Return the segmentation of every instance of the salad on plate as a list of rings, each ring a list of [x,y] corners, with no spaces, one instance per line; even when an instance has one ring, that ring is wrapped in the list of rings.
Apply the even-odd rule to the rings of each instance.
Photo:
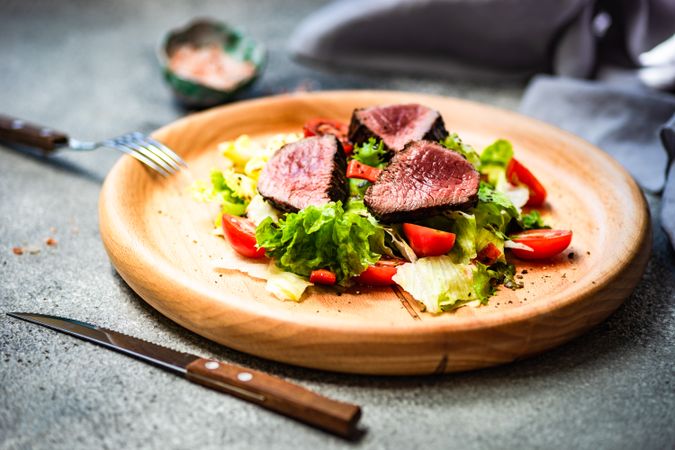
[[[301,133],[281,134],[262,142],[245,135],[219,145],[223,158],[222,168],[212,170],[211,179],[198,181],[192,188],[196,200],[217,203],[220,211],[215,220],[217,233],[223,235],[239,257],[222,263],[224,269],[237,270],[267,281],[267,290],[282,300],[299,301],[308,287],[317,284],[341,290],[355,285],[376,286],[400,286],[432,313],[447,312],[468,304],[485,305],[500,285],[516,290],[523,285],[515,279],[514,259],[549,259],[567,249],[573,236],[570,230],[552,230],[544,224],[538,209],[546,202],[546,190],[537,177],[515,158],[512,144],[501,138],[479,152],[448,131],[439,112],[419,104],[398,104],[355,109],[349,125],[336,120],[319,118],[307,121]]]

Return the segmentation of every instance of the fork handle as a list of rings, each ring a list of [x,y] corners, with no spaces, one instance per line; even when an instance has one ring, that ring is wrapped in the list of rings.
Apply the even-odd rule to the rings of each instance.
[[[69,137],[65,134],[47,127],[27,122],[21,119],[0,114],[0,140],[27,145],[33,147],[39,148],[46,151],[53,151],[57,146],[67,144]]]

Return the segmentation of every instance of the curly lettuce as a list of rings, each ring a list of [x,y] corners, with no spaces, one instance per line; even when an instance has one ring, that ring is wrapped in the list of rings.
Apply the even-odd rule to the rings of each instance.
[[[456,133],[451,133],[450,135],[440,142],[441,145],[460,154],[472,164],[477,170],[480,169],[481,163],[481,158],[475,149],[469,145],[464,143]]]
[[[523,230],[536,229],[551,228],[544,223],[543,219],[538,211],[534,210],[528,213],[521,216],[519,224]]]
[[[375,167],[382,168],[386,167],[386,161],[388,156],[388,152],[384,148],[383,142],[371,137],[368,141],[354,146],[352,158],[364,164]]]
[[[519,219],[520,215],[519,211],[505,194],[496,190],[487,183],[481,183],[479,187],[478,196],[479,201],[473,211],[476,218],[476,223],[479,228],[489,228],[493,231],[502,235],[506,234],[508,226],[512,219]]]
[[[384,148],[383,142],[371,137],[367,142],[355,145],[351,157],[360,162],[367,165],[379,168],[384,168],[387,164],[388,153]],[[369,181],[353,178],[348,179],[349,187],[350,197],[363,198],[366,190],[371,184]]]
[[[298,212],[288,214],[276,224],[271,218],[264,219],[256,229],[256,239],[259,247],[265,248],[267,255],[273,258],[279,268],[307,278],[313,270],[327,269],[336,274],[338,284],[347,285],[349,279],[358,275],[371,265],[379,260],[383,251],[384,239],[384,232],[382,228],[357,212],[344,209],[341,202],[333,202],[320,206],[309,206]]]

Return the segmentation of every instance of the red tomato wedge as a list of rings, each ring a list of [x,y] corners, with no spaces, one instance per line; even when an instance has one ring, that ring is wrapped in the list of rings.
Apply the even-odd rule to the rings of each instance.
[[[564,230],[539,229],[537,230],[529,230],[509,237],[515,242],[523,244],[533,249],[533,251],[513,248],[511,250],[516,257],[523,259],[534,260],[550,258],[562,252],[570,245],[572,237],[572,231]]]
[[[547,194],[546,190],[536,177],[524,166],[513,157],[508,164],[506,174],[508,179],[513,185],[523,184],[527,187],[530,193],[527,205],[536,207],[541,206],[544,204]]]
[[[478,252],[476,259],[479,262],[487,266],[494,264],[501,255],[501,251],[490,241],[485,247]]]
[[[340,141],[346,154],[350,154],[354,146],[348,141],[348,125],[337,120],[321,118],[315,118],[308,121],[303,127],[304,135],[305,137],[318,136],[322,136],[327,134],[331,134],[337,137]]]
[[[388,286],[396,283],[392,280],[397,271],[397,267],[405,262],[405,261],[398,259],[381,259],[373,265],[369,266],[365,271],[355,278],[356,281],[362,284],[374,286]]]
[[[248,219],[228,214],[223,214],[222,219],[222,225],[225,236],[234,250],[243,256],[253,258],[260,258],[265,256],[265,252],[264,248],[257,248],[256,243],[255,232],[256,228],[253,222]]]
[[[364,164],[354,159],[349,161],[346,174],[347,178],[354,178],[363,179],[371,182],[375,182],[382,171],[381,169]]]
[[[313,270],[310,274],[309,281],[312,283],[326,285],[334,285],[336,282],[336,274],[328,270],[324,269],[319,269],[317,270]]]
[[[409,223],[403,223],[403,230],[407,238],[412,249],[418,257],[435,256],[443,255],[449,252],[454,246],[456,234],[426,227]]]

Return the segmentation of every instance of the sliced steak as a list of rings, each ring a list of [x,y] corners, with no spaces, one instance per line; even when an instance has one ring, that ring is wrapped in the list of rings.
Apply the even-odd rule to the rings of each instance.
[[[346,156],[338,139],[333,134],[319,137],[312,137],[288,144],[279,149],[270,159],[261,172],[258,184],[258,190],[261,196],[277,208],[287,212],[295,212],[310,205],[320,205],[333,201],[346,201],[348,194],[346,175]]]
[[[392,152],[397,152],[403,149],[410,142],[423,139],[437,141],[444,139],[448,134],[441,116],[437,111],[418,104],[397,104],[399,105],[379,106],[357,109],[353,112],[349,130],[349,138],[355,144],[360,144],[372,137],[382,141],[388,150]]]
[[[477,199],[480,175],[465,158],[435,142],[425,141],[418,141],[409,144],[401,151],[394,155],[390,163],[383,171],[377,180],[366,192],[364,202],[371,213],[379,220],[386,223],[412,221],[441,213],[447,210],[462,209],[473,206]]]

